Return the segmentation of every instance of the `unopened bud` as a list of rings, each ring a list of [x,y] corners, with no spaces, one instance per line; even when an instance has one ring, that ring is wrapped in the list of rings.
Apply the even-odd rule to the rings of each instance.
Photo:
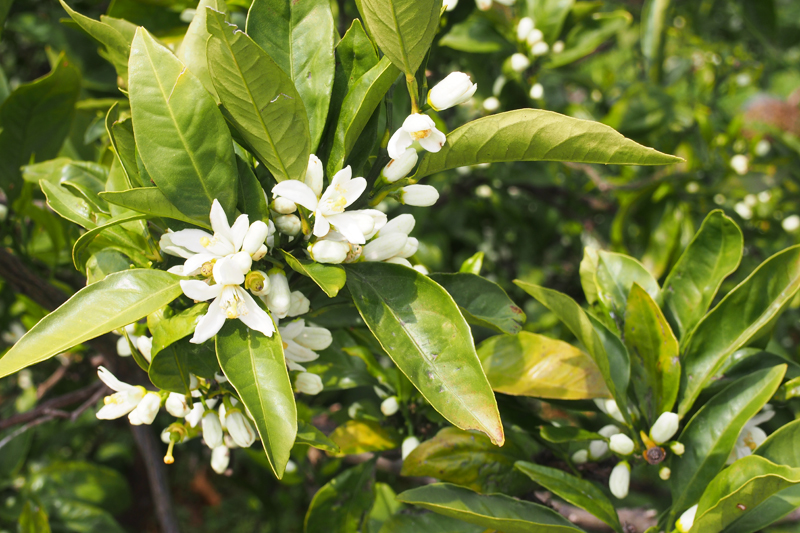
[[[309,247],[309,252],[313,260],[319,263],[336,264],[340,264],[346,260],[350,251],[350,247],[347,242],[328,240],[320,240]]]
[[[696,515],[698,506],[697,504],[687,510],[681,515],[676,524],[677,530],[681,533],[688,533],[691,529],[693,525]]]
[[[402,458],[403,460],[415,449],[419,446],[420,442],[417,438],[413,436],[409,436],[403,440],[401,449],[402,451]]]
[[[295,236],[300,233],[302,226],[301,222],[298,216],[289,214],[281,216],[275,218],[275,224],[277,229],[282,233],[289,236]]]
[[[420,185],[419,184],[406,186],[401,189],[400,198],[401,203],[412,206],[427,207],[435,204],[439,197],[438,191],[433,187],[429,185]]]
[[[576,452],[572,455],[572,461],[577,465],[584,464],[588,461],[589,457],[589,453],[587,449],[583,449]]]
[[[656,445],[660,445],[670,440],[676,433],[679,427],[679,418],[678,414],[670,412],[666,412],[661,414],[652,427],[650,431],[650,437]]]
[[[634,442],[626,435],[621,433],[610,436],[609,448],[615,453],[625,456],[630,455],[634,449]]]
[[[523,17],[519,22],[517,26],[517,40],[521,41],[525,41],[530,33],[534,28],[534,21],[529,17]]]
[[[315,395],[323,390],[323,385],[321,379],[318,375],[306,372],[302,372],[297,377],[295,383],[295,387],[298,392],[311,395]]]
[[[531,63],[527,56],[520,53],[516,53],[511,56],[510,63],[512,70],[519,73],[524,71],[529,67]]]
[[[316,155],[310,153],[309,162],[305,177],[305,184],[314,192],[317,197],[321,197],[323,186],[324,171],[322,163]]]
[[[273,210],[282,215],[287,215],[293,213],[297,210],[296,204],[290,200],[279,196],[273,200],[271,207]]]
[[[685,450],[685,448],[683,444],[679,442],[676,441],[669,444],[671,452],[678,456],[680,456],[684,454]]]
[[[407,148],[398,159],[393,159],[386,165],[382,171],[382,175],[388,183],[393,183],[407,176],[417,163],[418,157],[416,150],[412,148]]]
[[[394,415],[399,409],[399,404],[396,396],[392,396],[387,398],[382,402],[380,407],[381,411],[384,415],[388,417]]]
[[[630,482],[630,464],[626,461],[622,461],[613,468],[609,480],[609,489],[614,496],[619,499],[624,499],[628,494]]]
[[[662,467],[659,471],[659,478],[665,481],[669,480],[671,475],[671,469],[665,466],[666,467]]]

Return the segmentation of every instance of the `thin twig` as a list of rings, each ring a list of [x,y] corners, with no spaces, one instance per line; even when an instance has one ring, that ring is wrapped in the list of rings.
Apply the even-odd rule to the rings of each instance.
[[[0,421],[0,431],[21,424],[25,424],[68,406],[85,400],[91,397],[99,391],[103,392],[107,389],[102,382],[98,381],[88,386],[52,399],[39,405],[35,408]]]
[[[54,386],[63,378],[67,371],[70,362],[68,358],[64,363],[53,372],[46,380],[38,385],[36,395],[38,401]]]

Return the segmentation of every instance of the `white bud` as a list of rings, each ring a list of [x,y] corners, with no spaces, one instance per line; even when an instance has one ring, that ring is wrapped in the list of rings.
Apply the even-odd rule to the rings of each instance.
[[[609,489],[614,496],[619,499],[624,499],[628,494],[630,482],[630,464],[626,461],[622,461],[613,468],[609,480]]]
[[[757,156],[762,157],[767,155],[771,149],[771,145],[769,141],[765,139],[761,139],[755,146],[754,151]]]
[[[187,403],[185,395],[175,392],[171,392],[168,398],[167,398],[165,406],[168,413],[178,418],[182,418],[188,416],[191,411],[191,409]]]
[[[291,296],[291,304],[287,316],[294,317],[308,313],[310,309],[310,302],[308,298],[299,291],[292,291]]]
[[[384,415],[388,417],[394,415],[399,409],[399,405],[398,400],[396,396],[392,396],[387,398],[382,402],[380,407],[381,411]]]
[[[530,31],[526,37],[526,41],[529,46],[532,46],[539,42],[543,41],[544,36],[542,31],[534,28]]]
[[[486,11],[490,9],[492,5],[492,0],[476,0],[476,4],[479,10]]]
[[[315,395],[323,390],[323,385],[321,379],[318,375],[306,372],[302,372],[297,377],[295,383],[295,387],[298,392],[311,395]]]
[[[665,466],[659,470],[659,478],[665,481],[669,480],[671,476],[671,469]]]
[[[232,410],[227,413],[225,418],[227,429],[233,440],[239,447],[246,448],[251,446],[256,441],[256,433],[249,421],[239,410]]]
[[[398,159],[393,159],[386,165],[382,171],[382,175],[389,183],[393,183],[405,177],[409,174],[416,164],[418,159],[418,154],[414,148],[407,148]]]
[[[458,3],[458,0],[444,0],[443,2],[443,6],[447,12],[449,12],[453,11],[456,7]]]
[[[128,339],[123,336],[118,339],[117,338],[116,347],[117,352],[120,357],[128,357],[132,355],[132,353]],[[131,341],[135,341],[135,338],[132,338]]]
[[[158,412],[161,402],[161,398],[159,394],[154,392],[147,392],[137,406],[128,416],[129,420],[132,425],[148,425],[152,424]]]
[[[511,56],[510,62],[512,70],[519,73],[524,71],[529,67],[531,63],[527,56],[520,53],[516,53]]]
[[[8,213],[8,207],[4,204],[0,204],[0,222],[4,222],[6,220]]]
[[[535,56],[541,56],[547,54],[549,50],[549,46],[545,41],[541,41],[534,44],[531,48],[531,53]]]
[[[327,328],[305,326],[302,330],[293,340],[298,344],[313,351],[318,351],[326,349],[331,345],[333,340],[331,332]]]
[[[577,465],[584,464],[588,461],[589,457],[589,453],[587,449],[582,449],[575,452],[572,456],[572,461]]]
[[[565,47],[565,43],[564,42],[559,40],[554,43],[552,47],[552,50],[554,54],[558,54],[564,51]]]
[[[606,400],[605,405],[605,412],[611,417],[618,422],[622,423],[626,422],[615,400]]]
[[[256,255],[263,246],[265,251],[264,243],[267,237],[269,230],[268,225],[262,221],[259,220],[252,223],[247,232],[243,241],[242,247],[242,251],[246,252],[254,260],[262,259],[263,255],[256,257]]]
[[[403,440],[401,449],[402,451],[402,458],[403,460],[415,449],[420,445],[420,441],[414,436],[409,436]]]
[[[544,94],[544,89],[541,83],[535,83],[531,88],[529,95],[531,99],[537,100],[542,98]]]
[[[613,424],[609,424],[600,429],[598,432],[601,436],[608,438],[621,432],[619,428]]]
[[[676,441],[670,444],[670,449],[675,455],[680,456],[684,454],[685,452],[685,446],[681,443]]]
[[[270,283],[270,291],[265,299],[270,312],[276,317],[280,319],[285,318],[291,305],[291,293],[285,273],[279,269],[271,269],[268,275]]]
[[[315,194],[318,198],[322,195],[324,172],[323,165],[319,158],[315,154],[310,154],[309,161],[305,177],[305,183]]]
[[[484,110],[490,113],[496,111],[500,108],[500,101],[496,97],[492,96],[484,100],[482,106]]]
[[[403,204],[412,206],[427,207],[435,204],[439,197],[438,191],[433,187],[429,185],[422,185],[417,184],[405,186],[401,189],[400,200]]]
[[[430,272],[425,266],[421,264],[418,264],[411,267],[415,270],[421,274],[427,276],[431,273]]]
[[[379,236],[384,236],[390,233],[401,233],[407,236],[412,232],[415,225],[415,220],[412,214],[403,214],[397,216],[387,223],[384,226],[377,234]]]
[[[260,260],[267,255],[268,251],[267,245],[263,244],[257,249],[257,251],[256,252],[252,254],[252,257],[253,261],[258,261]],[[270,239],[272,238],[271,236]]]
[[[220,420],[218,414],[212,410],[208,410],[203,416],[201,424],[203,439],[209,448],[213,449],[223,444],[223,432]]]
[[[523,17],[519,22],[517,26],[517,40],[521,41],[525,41],[530,33],[534,28],[534,21],[529,17]]]
[[[335,264],[339,264],[345,261],[350,250],[350,245],[345,242],[329,240],[324,239],[316,242],[309,247],[309,252],[313,260],[320,263]]]
[[[298,209],[295,203],[283,197],[278,197],[273,200],[271,207],[274,211],[282,215],[287,215],[293,213]]]
[[[144,358],[149,362],[151,362],[152,356],[152,344],[153,340],[151,337],[141,336],[136,339],[136,344],[138,349]]]
[[[211,462],[210,463],[213,470],[218,474],[222,474],[227,470],[230,460],[230,452],[227,446],[221,445],[212,450]]]
[[[294,461],[290,460],[287,463],[284,471],[288,474],[290,474],[296,472],[298,468],[296,463]]]
[[[301,230],[301,222],[298,216],[292,214],[275,217],[275,223],[276,227],[280,232],[289,236],[295,236],[299,234]]]
[[[666,412],[661,414],[652,427],[650,431],[650,437],[654,443],[660,445],[670,440],[676,433],[679,427],[679,417],[676,413]]]
[[[468,74],[460,72],[453,72],[432,88],[428,94],[428,102],[434,110],[441,111],[466,102],[473,96],[477,89],[477,84],[473,84]]]
[[[634,449],[634,442],[625,434],[620,433],[611,436],[610,438],[609,447],[612,452],[625,456],[630,455]]]
[[[783,219],[781,223],[783,229],[788,232],[793,232],[797,231],[800,227],[800,216],[796,215],[791,215]]]
[[[407,234],[396,232],[379,236],[364,246],[362,256],[367,261],[383,261],[395,256],[402,251],[408,239]]]
[[[603,458],[608,452],[609,448],[607,442],[602,440],[594,440],[590,442],[588,452],[589,457],[593,460],[599,460]]]
[[[739,175],[743,175],[747,173],[749,168],[749,160],[747,156],[741,154],[737,154],[732,157],[730,161],[730,165],[733,170]]]
[[[697,513],[698,505],[696,504],[687,510],[681,515],[676,524],[676,529],[681,533],[688,533],[692,527]]]

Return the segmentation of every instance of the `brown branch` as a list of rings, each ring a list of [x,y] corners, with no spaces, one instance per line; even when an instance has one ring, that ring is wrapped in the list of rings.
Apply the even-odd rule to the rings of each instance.
[[[47,379],[38,385],[36,393],[37,400],[43,399],[41,398],[64,377],[70,364],[69,358],[59,366]]]
[[[88,399],[100,391],[104,392],[106,388],[102,382],[98,381],[88,386],[52,399],[39,405],[35,408],[0,421],[0,431],[4,430],[13,426],[21,424],[26,424],[39,418],[45,416],[52,416],[53,411],[58,411],[66,407]]]

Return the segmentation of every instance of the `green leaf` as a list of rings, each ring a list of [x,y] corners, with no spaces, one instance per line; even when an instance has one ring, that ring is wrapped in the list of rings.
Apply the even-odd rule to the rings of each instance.
[[[683,367],[679,413],[682,417],[689,411],[700,392],[718,372],[733,353],[770,328],[783,309],[790,301],[800,287],[800,246],[794,246],[774,255],[761,264],[756,270],[726,296],[698,325],[688,341],[681,363]]]
[[[665,280],[663,295],[665,312],[672,323],[682,343],[688,340],[689,335],[705,314],[724,279],[738,267],[742,255],[743,245],[742,232],[733,220],[728,217],[720,210],[715,210],[708,215],[702,225]]]
[[[207,220],[213,200],[217,199],[227,214],[232,215],[236,205],[237,185],[237,170],[234,158],[233,143],[227,126],[213,99],[200,82],[169,50],[160,44],[143,28],[138,28],[131,48],[129,81],[131,108],[136,145],[147,172],[166,198],[190,219]]]
[[[337,38],[329,0],[306,0],[302,2],[288,2],[284,0],[255,0],[248,12],[246,32],[277,64],[291,79],[299,94],[308,114],[309,131],[311,140],[310,149],[314,153],[322,136],[328,112],[334,75],[334,43]]]
[[[458,272],[465,273],[469,273],[479,275],[483,265],[484,256],[484,252],[480,251],[475,253],[475,254],[463,262]]]
[[[389,484],[377,482],[373,487],[374,499],[375,500],[363,529],[364,533],[378,533],[385,522],[389,520],[392,516],[406,506],[395,500],[396,494]]]
[[[506,533],[530,533],[534,531],[545,531],[549,533],[564,533],[581,531],[554,510],[538,504],[519,500],[500,494],[482,495],[463,487],[446,483],[435,483],[406,491],[398,495],[397,499],[402,502],[419,506],[440,514]]]
[[[641,36],[641,42],[642,54],[645,60],[645,68],[650,75],[650,79],[657,84],[661,82],[663,62],[663,56],[666,32],[669,24],[666,20],[670,6],[671,0],[647,0],[644,5],[642,13]]]
[[[21,170],[24,181],[37,184],[43,179],[53,184],[60,184],[63,168],[73,161],[65,156],[37,163],[23,166]]]
[[[59,500],[68,500],[79,501],[113,513],[124,511],[131,504],[131,494],[126,479],[117,471],[111,468],[82,461],[55,461],[31,474],[27,481],[36,497],[48,502]]]
[[[295,444],[305,444],[335,454],[339,452],[339,447],[323,433],[313,425],[298,418],[298,429]]]
[[[266,166],[279,182],[289,178],[303,180],[308,165],[310,149],[309,125],[304,104],[288,75],[248,36],[225,21],[221,13],[209,10],[207,17],[207,27],[210,34],[207,50],[210,70],[217,92],[230,120],[257,157]]]
[[[589,163],[647,165],[659,165],[677,163],[682,159],[643,146],[626,138],[611,128],[600,123],[573,118],[549,111],[529,109],[523,109],[492,115],[469,122],[448,134],[446,143],[438,153],[427,153],[413,178],[418,179],[448,169],[485,163],[513,161],[571,161]]]
[[[139,187],[143,185],[142,178],[137,162],[137,153],[131,118],[114,122],[109,128],[107,123],[111,144],[121,163],[126,175],[132,186]]]
[[[366,348],[356,346],[357,342],[345,331],[337,328],[333,333],[333,342],[331,346],[319,352],[319,358],[305,365],[309,372],[319,375],[326,390],[341,390],[364,386],[375,386],[376,382],[371,375],[370,368],[367,363],[376,365],[380,368]],[[352,325],[354,320],[361,321],[354,308],[353,313],[348,320],[348,325]],[[317,320],[306,315],[307,319],[317,325]],[[361,353],[366,350],[367,354]]]
[[[108,179],[109,169],[96,163],[80,161],[72,161],[62,168],[62,175],[59,183],[78,196],[83,197],[95,212],[109,213],[109,208],[106,202],[102,200],[98,197],[98,193],[104,191],[106,183]]]
[[[270,337],[247,327],[239,320],[228,320],[216,337],[216,350],[220,366],[254,420],[271,467],[278,478],[282,478],[297,432],[297,414],[293,391],[284,359],[282,342],[277,331]]]
[[[742,516],[744,512],[761,504],[771,496],[787,488],[800,483],[800,469],[776,464],[760,456],[752,455],[738,460],[715,477],[710,483],[700,499],[695,520],[690,532],[701,533],[718,533]]]
[[[497,447],[484,435],[474,432],[467,432],[451,427],[446,427],[438,432],[436,436],[422,443],[404,459],[400,476],[432,477],[442,481],[453,483],[482,493],[501,492],[511,494],[524,492],[530,485],[524,477],[514,470],[514,463],[518,460],[526,458],[526,454],[517,446],[508,441],[503,447]]]
[[[622,528],[614,506],[599,487],[590,481],[581,479],[560,470],[523,461],[518,461],[515,467],[535,482],[570,503],[590,513],[604,522],[618,532],[622,533]]]
[[[478,347],[477,352],[493,390],[506,394],[535,397],[571,400],[580,399],[607,398],[609,393],[598,367],[589,355],[565,342],[522,330],[518,335],[503,335],[491,337],[482,342]]]
[[[47,514],[41,505],[35,512],[31,501],[29,499],[25,504],[18,520],[18,533],[50,533],[51,531]]]
[[[194,332],[197,322],[207,313],[209,303],[202,302],[195,305],[178,313],[174,313],[170,307],[165,307],[147,316],[147,326],[153,338],[151,352],[153,357],[163,349]]]
[[[563,52],[551,55],[546,67],[553,68],[563,66],[583,58],[594,52],[599,46],[631,24],[633,18],[631,14],[624,10],[596,13],[571,29],[565,40],[565,48]]]
[[[631,380],[640,408],[652,425],[661,413],[671,411],[677,397],[680,381],[679,345],[664,316],[656,303],[647,292],[635,282],[630,291],[625,312],[624,342],[631,357]]]
[[[551,44],[558,39],[565,21],[575,3],[575,0],[539,0],[541,1],[529,2],[529,16],[535,21],[535,25],[537,29],[541,30],[544,35],[544,41]]]
[[[335,130],[330,154],[326,167],[328,175],[332,176],[343,167],[357,140],[385,95],[397,78],[399,71],[385,56],[372,68],[358,79],[352,86],[342,104]]]
[[[430,47],[437,30],[442,6],[442,0],[361,0],[360,10],[365,22],[377,44],[390,60],[408,76],[414,76]]]
[[[249,164],[237,155],[237,162],[239,177],[239,195],[240,211],[249,216],[249,220],[251,224],[258,220],[268,223],[269,217],[269,210],[263,188],[258,180]]]
[[[596,327],[600,323],[591,320],[589,315],[570,297],[562,293],[514,279],[514,283],[535,298],[554,313],[570,330],[586,349],[594,361],[622,412],[626,413],[627,398],[626,393],[629,380],[630,367],[626,351],[614,349],[608,353],[601,337],[602,330]]]
[[[766,458],[775,463],[786,465],[796,468],[800,468],[800,448],[797,447],[800,437],[800,420],[795,420],[783,426],[772,434],[755,450],[755,454]]]
[[[104,224],[90,230],[85,233],[76,241],[72,251],[72,256],[73,262],[77,270],[82,272],[85,271],[86,265],[88,258],[87,249],[95,239],[101,236],[105,237],[108,230],[129,222],[145,219],[144,215],[136,214],[134,215],[110,220]],[[129,239],[130,245],[129,257],[138,263],[140,267],[146,267],[146,257],[138,252],[137,244],[144,246],[144,241],[140,238],[136,240]],[[122,238],[129,234],[120,228],[116,230],[121,230],[108,236],[115,240]]]
[[[61,306],[40,321],[0,359],[0,377],[6,376],[28,366],[45,360],[88,340],[135,322],[167,304],[182,294],[178,276],[163,271],[143,269],[134,269],[109,275],[105,279],[80,290]]]
[[[599,260],[599,250],[588,246],[584,248],[584,255],[579,266],[579,273],[582,287],[588,304],[593,306],[598,300],[598,290],[596,276]]]
[[[183,39],[176,53],[179,60],[193,73],[215,100],[220,101],[212,81],[212,77],[209,71],[209,62],[207,56],[207,45],[210,35],[207,29],[207,18],[208,8],[224,14],[227,10],[226,0],[200,0],[196,7],[195,13]]]
[[[705,404],[688,423],[677,440],[685,446],[686,452],[683,456],[673,458],[670,465],[671,471],[670,483],[673,497],[671,519],[697,502],[711,479],[723,468],[745,423],[756,415],[777,389],[786,371],[785,364],[753,373],[736,381],[724,389]]]
[[[394,430],[384,428],[377,422],[369,420],[349,420],[335,429],[328,437],[339,449],[338,455],[351,455],[369,452],[376,452],[394,449],[401,445],[401,441]]]
[[[280,250],[282,257],[293,270],[312,279],[325,293],[328,297],[332,298],[336,297],[338,293],[344,286],[346,282],[346,274],[344,269],[338,265],[328,265],[315,262],[311,260],[303,259],[297,259],[289,253],[282,250]]]
[[[361,525],[366,515],[372,506],[374,499],[373,489],[375,460],[370,460],[360,465],[350,468],[326,484],[314,495],[305,518],[304,533],[356,533],[361,530]]]
[[[452,298],[435,282],[412,269],[388,263],[358,263],[347,266],[347,286],[364,321],[394,362],[438,412],[454,425],[463,429],[475,429],[485,432],[496,444],[501,445],[505,439],[494,395],[476,354],[470,330]]]
[[[455,273],[451,274],[433,274],[429,277],[439,284],[453,297],[466,320],[472,324],[490,328],[500,333],[515,334],[520,331],[526,319],[525,314],[508,296],[504,290],[497,284],[476,274],[466,273]]]
[[[466,19],[452,26],[449,32],[438,41],[438,45],[460,51],[471,53],[496,53],[510,48],[509,42],[496,31],[491,21],[484,16],[474,12]]]
[[[124,207],[151,217],[159,217],[177,220],[199,226],[211,230],[207,213],[201,221],[186,216],[166,198],[162,190],[157,187],[143,187],[124,191],[106,192],[100,193],[100,197],[110,203]]]
[[[453,518],[433,513],[427,513],[418,515],[397,514],[389,518],[383,525],[379,532],[380,533],[484,533],[485,528],[474,524],[470,524]]]
[[[598,297],[601,302],[612,314],[612,318],[619,322],[625,314],[627,298],[633,284],[637,284],[647,292],[653,300],[660,301],[660,289],[658,283],[648,271],[637,260],[625,255],[603,251],[599,251],[598,263],[595,278],[597,285]]]
[[[39,184],[46,198],[48,206],[63,218],[90,230],[98,226],[94,219],[91,209],[85,200],[77,197],[69,192],[61,186],[42,179]]]
[[[182,347],[175,344],[171,344],[152,356],[152,360],[149,367],[148,373],[150,380],[157,388],[183,394],[190,394],[190,378],[189,355]]]
[[[556,443],[575,442],[594,440],[604,440],[604,437],[594,432],[588,431],[577,427],[567,426],[559,426],[543,425],[540,429],[540,433],[542,438],[550,442]]]
[[[55,158],[68,134],[74,113],[74,107],[79,95],[81,84],[80,71],[62,55],[59,56],[51,73],[33,82],[20,85],[7,97],[0,107],[0,186],[12,201],[18,196],[23,183],[20,167],[31,162],[32,156],[37,162]]]

